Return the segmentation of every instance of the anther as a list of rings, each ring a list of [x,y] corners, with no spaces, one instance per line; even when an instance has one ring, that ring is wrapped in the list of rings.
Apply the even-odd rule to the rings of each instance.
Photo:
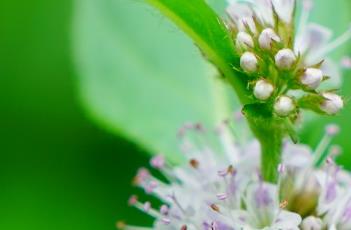
[[[221,193],[216,195],[218,200],[219,200],[223,201],[227,199],[228,197],[226,193]]]
[[[195,159],[191,159],[189,163],[190,163],[190,164],[194,169],[198,169],[199,165],[199,162]]]
[[[128,203],[128,204],[132,206],[133,205],[135,205],[138,201],[138,197],[135,195],[133,195],[129,198]]]
[[[279,205],[280,208],[283,209],[287,207],[288,203],[288,201],[287,200],[283,200]]]
[[[212,210],[216,212],[220,212],[220,208],[215,204],[211,204],[210,206]]]

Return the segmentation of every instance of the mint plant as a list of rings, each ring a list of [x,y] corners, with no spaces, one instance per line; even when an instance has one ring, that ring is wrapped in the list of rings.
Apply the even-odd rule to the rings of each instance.
[[[189,123],[180,129],[178,135],[182,142],[181,151],[188,160],[188,164],[173,166],[161,155],[154,157],[150,163],[152,167],[160,171],[166,178],[166,182],[155,177],[146,169],[141,167],[133,182],[165,203],[158,210],[149,202],[142,202],[135,196],[130,197],[129,204],[153,216],[156,220],[152,229],[209,229],[224,230],[247,229],[301,229],[305,230],[320,229],[351,229],[351,196],[349,189],[351,182],[350,174],[337,165],[334,160],[340,153],[340,147],[330,145],[330,141],[339,131],[339,126],[332,124],[327,126],[324,136],[315,150],[311,150],[308,146],[297,144],[298,137],[294,127],[301,117],[302,110],[307,109],[323,115],[336,115],[344,106],[344,99],[333,89],[325,89],[331,73],[324,62],[328,53],[351,38],[351,31],[346,32],[328,44],[324,27],[314,24],[307,24],[308,14],[312,7],[312,1],[303,1],[301,18],[298,28],[295,24],[296,4],[295,0],[282,0],[231,1],[227,9],[228,16],[226,20],[219,17],[201,0],[179,2],[174,0],[148,0],[170,18],[191,37],[198,46],[206,59],[216,67],[224,80],[231,85],[242,104],[241,112],[255,137],[254,139],[239,138],[247,127],[233,127],[233,123],[240,123],[243,118],[239,116],[226,120],[217,128],[214,136],[208,133],[202,125]],[[147,229],[118,222],[117,227],[128,230]]]

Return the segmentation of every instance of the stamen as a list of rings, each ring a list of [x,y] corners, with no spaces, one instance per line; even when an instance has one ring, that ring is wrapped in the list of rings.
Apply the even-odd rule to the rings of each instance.
[[[210,206],[212,210],[219,213],[220,212],[220,208],[215,204],[211,204]]]
[[[189,163],[190,163],[190,164],[194,169],[198,169],[199,167],[199,162],[195,159],[191,159]]]
[[[161,220],[162,223],[166,225],[168,225],[172,222],[171,221],[169,218],[163,217]]]
[[[351,57],[346,56],[344,57],[343,57],[341,61],[341,65],[342,67],[347,69],[351,69]]]
[[[346,32],[345,32],[333,41],[327,45],[324,49],[322,49],[318,52],[318,56],[324,56],[333,51],[338,47],[342,45],[347,42],[347,41],[351,39],[351,25]]]
[[[328,157],[330,153],[330,151],[326,151],[331,141],[333,136],[334,136],[339,132],[339,128],[337,125],[333,124],[326,126],[326,132],[324,136],[317,147],[314,154],[314,165],[319,168]]]
[[[135,195],[133,195],[129,198],[128,203],[128,204],[132,206],[136,204],[138,201],[138,197]]]
[[[138,171],[136,176],[134,177],[133,182],[134,185],[140,185],[146,181],[150,177],[150,173],[147,169],[143,168],[140,168]]]
[[[302,10],[298,27],[298,31],[297,34],[301,34],[305,32],[306,26],[308,22],[311,10],[313,7],[313,1],[311,0],[303,0],[302,4],[303,4]]]
[[[282,163],[278,165],[278,171],[280,174],[284,174],[286,171],[286,166]]]
[[[150,164],[150,165],[156,169],[160,169],[164,167],[165,165],[165,157],[164,159],[163,155],[160,154],[156,156],[151,159]]]
[[[229,196],[225,193],[220,193],[216,195],[219,200],[223,201],[227,199],[228,197]]]
[[[186,211],[185,210],[180,204],[174,193],[173,194],[169,196],[173,202],[183,214],[184,215],[186,215]]]
[[[167,216],[169,213],[169,209],[167,205],[162,205],[160,208],[160,213],[163,215]]]
[[[342,151],[341,147],[338,145],[334,145],[330,147],[329,152],[330,152],[329,154],[331,158],[334,158],[340,155]]]
[[[158,183],[156,181],[152,181],[146,185],[145,188],[146,193],[150,194],[151,193],[158,187]]]
[[[151,203],[149,202],[145,202],[143,208],[145,212],[149,212],[151,208]]]
[[[287,200],[283,200],[279,205],[280,209],[283,209],[287,207],[288,203],[288,201]]]

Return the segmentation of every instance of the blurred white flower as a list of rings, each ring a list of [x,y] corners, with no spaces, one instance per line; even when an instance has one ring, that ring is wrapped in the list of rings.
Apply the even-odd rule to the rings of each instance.
[[[260,161],[260,149],[257,141],[253,140],[240,141],[234,138],[229,142],[223,140],[240,132],[240,128],[234,128],[235,124],[242,123],[234,117],[234,122],[225,121],[216,129],[215,134],[206,132],[200,124],[186,125],[181,129],[180,137],[183,153],[188,163],[177,166],[172,166],[166,162],[161,166],[156,163],[156,168],[160,170],[167,180],[162,180],[155,177],[146,169],[140,169],[135,179],[135,184],[143,188],[146,192],[159,198],[164,204],[159,207],[154,206],[148,201],[143,203],[133,195],[128,203],[155,218],[155,225],[151,228],[140,228],[124,224],[120,226],[127,230],[148,229],[170,230],[187,229],[248,230],[255,229],[276,230],[281,229],[285,230],[294,229],[311,230],[323,226],[321,229],[350,229],[351,223],[351,194],[350,190],[351,180],[350,174],[336,165],[333,160],[336,151],[330,145],[330,141],[338,131],[338,127],[332,124],[326,128],[325,134],[315,151],[304,145],[296,145],[286,141],[284,146],[282,162],[278,168],[279,176],[278,184],[271,184],[263,181],[259,173]],[[155,166],[154,162],[158,162],[163,157],[157,156],[151,160],[151,165]]]

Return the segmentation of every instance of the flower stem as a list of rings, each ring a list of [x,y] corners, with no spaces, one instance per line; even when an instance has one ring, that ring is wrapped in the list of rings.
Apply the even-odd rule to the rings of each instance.
[[[259,141],[261,146],[261,173],[265,181],[274,183],[277,182],[278,174],[277,170],[278,166],[281,161],[282,145],[283,139],[285,132],[284,123],[282,119],[276,118],[272,115],[271,110],[263,104],[252,104],[244,106],[243,111],[247,119],[251,129],[256,137]]]
[[[273,131],[269,133],[268,132],[266,137],[264,138],[258,139],[260,140],[261,148],[261,170],[262,176],[265,181],[274,183],[277,182],[278,176],[278,171],[277,173],[278,165],[279,165],[281,161],[282,143],[282,137],[279,132],[272,130]]]

